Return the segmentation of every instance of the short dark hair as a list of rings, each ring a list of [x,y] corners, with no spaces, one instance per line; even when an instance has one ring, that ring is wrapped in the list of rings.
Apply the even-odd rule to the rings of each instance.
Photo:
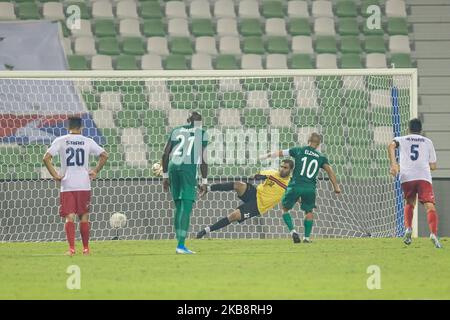
[[[196,111],[194,111],[190,113],[189,120],[192,122],[197,121],[201,121],[202,119],[202,117],[200,113]]]
[[[294,167],[294,161],[293,161],[289,159],[284,159],[283,158],[282,163],[287,163],[289,165],[290,169],[293,169]]]
[[[417,118],[414,118],[409,121],[409,131],[413,133],[420,133],[422,130],[422,124],[421,120]]]
[[[81,117],[77,116],[72,116],[68,118],[68,124],[69,130],[72,129],[80,129],[82,126],[82,121]]]

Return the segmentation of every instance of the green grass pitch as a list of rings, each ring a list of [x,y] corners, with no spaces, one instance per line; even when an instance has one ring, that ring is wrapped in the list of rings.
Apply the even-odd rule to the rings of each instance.
[[[95,242],[91,244],[92,256],[81,256],[79,241],[77,256],[71,257],[61,255],[66,249],[66,243],[0,243],[0,299],[450,299],[450,285],[448,274],[450,262],[449,240],[442,239],[444,249],[435,249],[428,238],[415,239],[410,247],[405,246],[400,239],[317,239],[311,244],[293,244],[289,239],[277,240],[217,240],[205,239],[188,241],[189,247],[197,251],[197,255],[187,256],[175,255],[175,240],[147,241],[115,241]],[[70,290],[65,287],[69,275],[65,272],[70,265],[78,265],[81,271],[81,290]],[[379,265],[381,273],[381,289],[369,290],[366,285],[368,277],[367,268],[371,265]]]

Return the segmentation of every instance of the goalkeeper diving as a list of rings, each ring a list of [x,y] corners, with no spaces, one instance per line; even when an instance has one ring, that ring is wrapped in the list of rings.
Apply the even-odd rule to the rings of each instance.
[[[256,188],[253,184],[239,181],[208,185],[206,190],[199,195],[203,196],[206,192],[215,191],[235,191],[238,197],[244,202],[226,217],[224,217],[212,225],[201,230],[197,235],[197,239],[203,238],[206,234],[223,228],[236,221],[241,223],[248,219],[253,217],[262,216],[279,203],[284,193],[291,178],[291,174],[294,168],[294,161],[285,158],[278,170],[264,170],[257,173],[254,177],[255,180],[264,180]],[[293,225],[292,218],[289,213],[284,213],[283,218],[295,243],[300,242],[300,237]]]

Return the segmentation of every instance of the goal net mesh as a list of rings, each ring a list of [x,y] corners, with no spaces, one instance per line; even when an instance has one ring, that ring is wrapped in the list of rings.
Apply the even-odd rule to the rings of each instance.
[[[49,241],[65,239],[64,225],[59,214],[59,186],[50,177],[42,162],[43,155],[54,138],[66,134],[67,117],[71,115],[81,115],[84,124],[83,134],[92,138],[109,152],[109,161],[92,184],[91,221],[91,239],[107,241],[118,234],[121,239],[173,239],[173,205],[170,195],[162,191],[161,177],[153,176],[152,165],[160,160],[171,128],[186,123],[189,111],[196,110],[201,114],[210,139],[209,152],[209,183],[228,181],[245,181],[258,184],[250,178],[260,170],[279,167],[276,161],[258,162],[257,157],[272,151],[306,144],[310,132],[319,132],[324,138],[320,149],[328,158],[337,175],[342,191],[340,196],[333,195],[331,184],[323,173],[319,174],[313,237],[395,237],[396,219],[394,180],[389,175],[386,145],[393,137],[393,105],[398,104],[401,134],[405,134],[410,116],[410,94],[413,83],[410,75],[371,75],[368,69],[365,75],[333,75],[321,74],[298,76],[187,77],[65,78],[42,78],[0,79],[0,241]],[[211,238],[281,238],[289,236],[278,206],[266,214],[211,234]],[[195,203],[191,221],[190,236],[228,214],[240,204],[234,192],[211,192]],[[109,223],[111,215],[117,212],[125,214],[128,222],[123,229],[112,229]],[[298,231],[303,232],[303,214],[297,204],[291,212]],[[56,156],[52,161],[58,168],[61,162]],[[96,165],[96,159],[90,159],[91,166]]]

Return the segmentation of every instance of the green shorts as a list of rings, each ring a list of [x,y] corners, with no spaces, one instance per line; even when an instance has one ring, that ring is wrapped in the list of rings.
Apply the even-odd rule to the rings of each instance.
[[[171,170],[169,167],[169,175],[170,189],[172,196],[173,200],[191,200],[195,201],[197,192],[197,183],[196,174],[192,172],[188,171],[178,170]]]
[[[283,196],[282,201],[282,206],[287,209],[292,209],[297,201],[301,198],[301,209],[307,213],[311,212],[316,206],[315,200],[316,198],[316,191],[315,187],[306,187],[302,185],[294,185],[292,186],[288,186]]]

